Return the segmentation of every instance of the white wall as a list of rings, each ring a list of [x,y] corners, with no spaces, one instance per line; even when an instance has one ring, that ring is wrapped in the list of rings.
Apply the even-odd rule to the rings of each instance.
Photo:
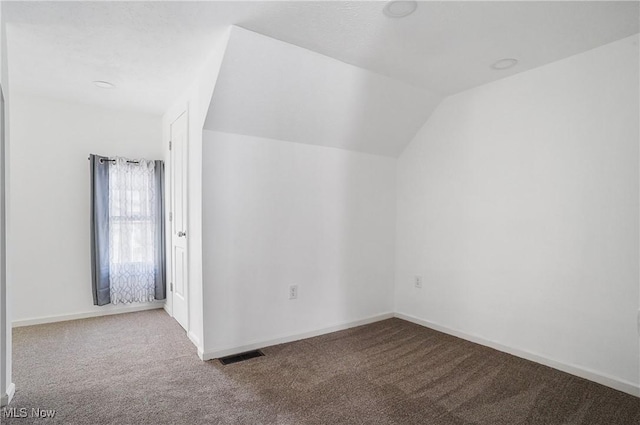
[[[12,219],[10,232],[13,316],[14,323],[26,320],[96,312],[105,313],[119,306],[94,307],[91,290],[90,259],[90,230],[89,223],[90,207],[89,154],[155,159],[163,157],[161,117],[126,111],[109,110],[86,105],[69,103],[13,92],[11,108],[11,185],[9,208]]]
[[[355,151],[396,157],[406,146],[441,100],[441,96],[424,89],[348,64],[313,51],[238,27],[233,27],[212,102],[213,107],[209,112],[204,126],[208,130],[270,138],[280,140],[340,148]]]
[[[586,375],[629,392],[639,393],[638,309],[639,305],[639,96],[638,35],[576,56],[452,96],[442,103],[398,160],[396,311],[477,338],[567,365]],[[416,290],[413,285],[413,275],[423,275],[425,287]]]
[[[205,131],[203,145],[203,250],[205,317],[205,359],[251,345],[280,340],[392,312],[393,296],[395,227],[395,159],[331,148],[216,132]],[[288,300],[288,286],[299,285],[298,300]]]

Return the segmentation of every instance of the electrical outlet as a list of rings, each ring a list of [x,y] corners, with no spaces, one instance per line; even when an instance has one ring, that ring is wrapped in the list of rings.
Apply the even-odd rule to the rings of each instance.
[[[298,297],[298,285],[290,285],[289,288],[289,298],[290,300],[297,299]]]
[[[418,275],[417,275],[415,276],[414,277],[414,284],[415,288],[421,289],[423,285],[423,280],[422,276]]]

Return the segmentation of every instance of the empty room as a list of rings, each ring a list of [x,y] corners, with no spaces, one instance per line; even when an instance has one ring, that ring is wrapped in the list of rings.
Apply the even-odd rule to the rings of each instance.
[[[640,1],[321,1],[0,1],[0,423],[5,424],[219,424],[640,425]]]

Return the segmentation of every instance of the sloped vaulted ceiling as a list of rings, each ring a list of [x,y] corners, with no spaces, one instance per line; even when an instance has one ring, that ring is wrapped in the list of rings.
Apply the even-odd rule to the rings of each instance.
[[[397,156],[433,111],[442,98],[437,94],[281,41],[238,27],[233,27],[205,125],[205,129],[325,146],[388,156]]]
[[[21,91],[68,101],[162,115],[193,82],[211,55],[211,49],[233,24],[254,32],[235,29],[212,111],[217,112],[206,124],[212,128],[274,138],[394,155],[413,131],[417,117],[425,119],[436,100],[428,91],[446,96],[531,69],[636,34],[639,30],[638,1],[420,1],[414,14],[398,20],[384,15],[385,1],[151,1],[129,2],[103,1],[43,2],[20,1],[3,3],[3,17],[6,21],[9,62],[9,87],[12,94]],[[510,69],[495,71],[490,65],[501,58],[518,58],[518,65]],[[116,84],[114,90],[98,89],[91,82],[102,79]]]

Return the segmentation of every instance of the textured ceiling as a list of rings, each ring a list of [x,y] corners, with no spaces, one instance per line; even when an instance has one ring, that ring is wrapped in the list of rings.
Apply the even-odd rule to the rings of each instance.
[[[382,14],[383,2],[237,2],[3,2],[3,17],[7,20],[10,75],[10,88],[81,102],[162,113],[206,61],[210,47],[226,26],[234,24],[443,95],[450,94],[579,53],[638,32],[638,2],[421,2],[414,15],[401,19],[391,19]],[[488,65],[503,57],[514,57],[521,60],[517,67],[506,71],[492,71]],[[97,89],[90,83],[94,80],[109,80],[118,86],[112,90]]]

